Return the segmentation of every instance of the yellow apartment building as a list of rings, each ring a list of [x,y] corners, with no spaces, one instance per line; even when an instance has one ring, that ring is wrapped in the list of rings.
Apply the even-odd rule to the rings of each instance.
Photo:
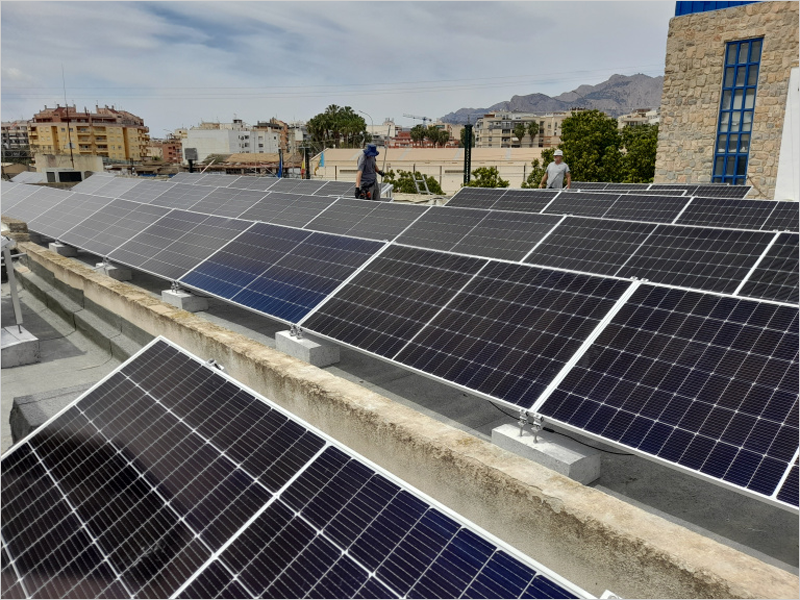
[[[73,154],[100,156],[104,162],[140,162],[146,158],[149,141],[148,129],[141,118],[128,112],[107,106],[101,107],[97,106],[95,112],[89,112],[85,107],[83,112],[77,111],[75,106],[63,107],[58,105],[54,108],[45,107],[28,122],[29,140],[32,154],[69,154],[71,147]]]

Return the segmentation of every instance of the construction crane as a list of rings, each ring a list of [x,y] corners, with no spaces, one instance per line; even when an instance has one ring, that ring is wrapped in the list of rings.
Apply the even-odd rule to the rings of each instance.
[[[425,127],[427,122],[433,122],[433,119],[424,116],[420,116],[408,114],[403,114],[404,117],[422,121],[423,128],[424,127]]]

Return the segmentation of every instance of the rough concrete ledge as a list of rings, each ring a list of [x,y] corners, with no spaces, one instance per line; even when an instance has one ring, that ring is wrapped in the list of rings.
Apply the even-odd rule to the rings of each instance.
[[[795,576],[594,489],[586,487],[495,446],[393,402],[384,397],[163,302],[130,284],[114,281],[81,264],[32,244],[24,245],[31,259],[52,272],[56,279],[83,291],[84,297],[125,318],[153,335],[163,335],[201,358],[216,358],[231,376],[293,412],[597,596],[607,589],[628,598],[796,598],[799,584]]]

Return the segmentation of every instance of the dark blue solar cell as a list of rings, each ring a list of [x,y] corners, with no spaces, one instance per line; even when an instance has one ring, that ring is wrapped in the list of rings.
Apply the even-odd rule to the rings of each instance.
[[[472,582],[462,597],[469,598],[516,598],[520,597],[537,573],[504,552],[497,551]]]
[[[697,471],[707,459],[715,444],[714,440],[697,434],[687,446],[685,451],[679,460],[679,464],[686,467]]]
[[[345,453],[334,447],[329,447],[314,461],[282,495],[282,499],[295,510],[300,510],[320,492],[350,459]]]
[[[321,528],[325,527],[343,507],[361,488],[373,474],[371,470],[355,461],[351,461],[343,469],[330,479],[319,492],[318,496],[312,499],[302,510],[302,515],[312,523]],[[325,482],[323,478],[319,478],[319,485]]]
[[[713,477],[722,478],[738,452],[737,448],[723,443],[717,443],[700,470],[704,473]]]
[[[650,454],[657,455],[673,430],[674,429],[661,423],[656,422],[651,429],[643,439],[639,448]]]
[[[365,484],[353,498],[326,527],[326,532],[331,538],[342,546],[348,548],[353,542],[385,507],[398,492],[399,488],[381,476],[375,475]]]
[[[658,456],[665,459],[673,462],[677,462],[685,451],[693,436],[691,433],[678,429],[674,429],[670,436],[659,451]]]
[[[409,597],[420,598],[429,598],[433,597],[444,598],[458,597],[469,585],[477,572],[481,570],[488,561],[494,551],[492,546],[471,532],[462,529],[449,543],[409,593]]]
[[[334,545],[320,536],[316,536],[303,550],[262,594],[262,598],[303,598],[328,569],[342,554]]]
[[[369,575],[365,570],[346,556],[342,556],[318,582],[308,594],[307,598],[352,598],[368,579]]]
[[[387,506],[364,531],[349,549],[350,554],[370,569],[374,570],[413,526],[427,509],[427,505],[404,491],[400,491]]]
[[[374,577],[370,577],[354,596],[354,598],[373,599],[393,598],[395,595],[392,591]]]
[[[723,479],[729,482],[746,488],[763,458],[763,456],[743,450],[741,450],[731,464]]]
[[[788,503],[794,506],[798,506],[798,474],[799,470],[797,462],[791,467],[789,475],[782,486],[777,496],[778,500]]]
[[[377,575],[390,586],[401,594],[406,594],[445,546],[460,528],[458,524],[437,510],[429,509],[400,542],[381,565],[377,571]]]
[[[576,597],[563,587],[557,584],[551,580],[544,577],[538,576],[534,580],[525,592],[520,598],[534,598],[538,599],[547,598],[559,599],[564,598],[572,598]]]
[[[772,494],[786,470],[786,462],[775,460],[766,455],[757,469],[750,484],[749,488],[757,492],[767,495]]]

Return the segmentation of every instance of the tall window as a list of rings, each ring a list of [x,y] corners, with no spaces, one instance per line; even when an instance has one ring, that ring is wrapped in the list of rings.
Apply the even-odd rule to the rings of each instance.
[[[751,136],[759,66],[763,39],[755,39],[728,43],[726,50],[721,102],[719,115],[713,174],[713,181],[734,184],[745,184]]]

